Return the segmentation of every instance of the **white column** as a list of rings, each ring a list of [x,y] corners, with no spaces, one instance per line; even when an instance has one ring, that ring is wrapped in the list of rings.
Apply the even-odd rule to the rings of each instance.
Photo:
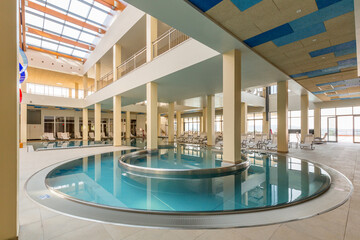
[[[277,142],[278,148],[278,152],[285,153],[289,152],[288,151],[288,82],[286,81],[282,81],[277,83],[277,111],[278,125]]]
[[[314,110],[314,137],[322,137],[321,134],[321,109],[319,107],[315,107]]]
[[[88,139],[88,109],[86,108],[84,108],[82,112],[83,114],[83,120],[82,131],[83,129],[82,133],[83,141],[87,141]]]
[[[21,103],[20,118],[20,142],[22,143],[26,143],[27,141],[27,104],[25,103]]]
[[[79,84],[77,83],[76,82],[74,87],[75,91],[75,97],[74,95],[75,99],[77,99],[79,98],[78,90],[79,92]]]
[[[87,77],[87,73],[83,75],[83,86],[84,94],[84,98],[87,97],[88,91],[88,86]]]
[[[101,105],[100,103],[96,103],[95,106],[94,114],[95,116],[95,141],[101,141]]]
[[[203,109],[203,132],[207,132],[207,128],[206,130],[207,126],[207,109],[205,106]]]
[[[158,119],[157,127],[158,125],[157,131],[158,131],[157,135],[160,136],[161,136],[161,115],[162,114],[158,113],[157,121]]]
[[[94,91],[98,91],[100,89],[99,86],[99,82],[101,75],[99,74],[101,74],[100,70],[101,72],[100,68],[101,68],[100,62],[97,62],[94,66],[95,77],[94,82]]]
[[[207,128],[207,145],[211,146],[214,145],[215,145],[215,128],[214,124],[215,120],[215,100],[214,95],[208,95],[207,98],[207,119],[206,121],[207,125],[206,130]]]
[[[79,116],[77,112],[75,112],[74,123],[74,132],[76,136],[76,133],[80,133],[79,124],[80,120],[79,122]]]
[[[121,127],[122,129],[121,122],[121,96],[119,95],[113,97],[113,145],[116,146],[120,146],[121,144]]]
[[[149,149],[153,149],[157,148],[157,116],[158,108],[157,104],[158,104],[157,84],[153,82],[150,82],[146,84],[147,106],[147,148]]]
[[[309,134],[308,119],[309,104],[309,100],[308,95],[301,95],[301,141],[304,141],[307,134]]]
[[[168,142],[174,142],[174,102],[170,103],[169,102],[168,113]]]
[[[18,81],[18,44],[19,40],[18,35],[18,24],[17,20],[18,14],[18,9],[17,5],[19,1],[7,0],[2,0],[0,3],[0,22],[3,33],[0,39],[0,92],[1,90],[0,99],[2,111],[0,122],[0,188],[2,192],[0,203],[0,239],[17,239],[18,231],[18,200],[17,196],[18,190],[18,157],[19,135],[18,130],[19,126],[18,111]]]
[[[122,76],[118,76],[117,67],[122,64],[121,63],[122,59],[121,59],[122,49],[120,44],[115,44],[113,47],[113,81],[119,80],[118,79]]]
[[[131,122],[130,111],[127,111],[126,114],[126,139],[130,139],[131,135]]]
[[[266,119],[266,112],[263,112],[263,119],[262,130],[263,134],[264,134],[268,135],[266,136],[269,137],[270,121],[268,121],[269,119],[269,117],[267,121]]]
[[[182,125],[181,116],[181,112],[179,111],[176,112],[177,126],[177,138],[181,135],[182,131],[181,130],[181,123]]]
[[[241,119],[241,52],[238,50],[231,50],[223,55],[223,116],[224,120],[223,141],[223,160],[227,162],[236,163],[241,162],[241,121],[238,120]]]
[[[247,134],[248,131],[247,126],[247,104],[246,102],[242,102],[241,105],[241,134]]]
[[[152,60],[154,55],[153,50],[154,50],[152,44],[157,38],[158,27],[157,26],[157,19],[148,14],[146,14],[146,49],[147,47],[146,54],[146,58],[147,62],[151,61]]]

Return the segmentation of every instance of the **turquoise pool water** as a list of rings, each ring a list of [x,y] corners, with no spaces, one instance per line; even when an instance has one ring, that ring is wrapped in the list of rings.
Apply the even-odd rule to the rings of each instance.
[[[91,156],[71,161],[57,167],[49,173],[46,179],[46,183],[50,189],[73,199],[115,208],[138,210],[168,212],[202,212],[255,210],[263,208],[282,206],[292,203],[297,203],[316,196],[326,191],[330,185],[330,178],[327,172],[311,163],[299,159],[275,155],[260,155],[253,153],[246,153],[251,163],[249,169],[221,176],[215,175],[197,178],[191,177],[178,178],[156,177],[143,176],[139,174],[132,174],[121,167],[118,162],[119,158],[130,151],[123,151]],[[209,166],[220,166],[222,162],[222,154],[199,148],[183,147],[160,150],[158,156],[153,158],[156,163],[166,168],[180,166],[188,169],[205,168]],[[140,160],[139,164],[143,164]]]

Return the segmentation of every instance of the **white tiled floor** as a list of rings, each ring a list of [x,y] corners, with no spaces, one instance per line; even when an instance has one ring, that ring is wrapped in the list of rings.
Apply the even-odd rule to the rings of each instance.
[[[304,220],[269,226],[250,228],[215,230],[166,230],[124,227],[81,220],[56,213],[39,206],[32,202],[25,194],[23,188],[25,182],[33,173],[51,164],[68,159],[93,154],[122,149],[111,147],[105,147],[82,149],[46,151],[42,152],[26,152],[21,148],[20,155],[20,192],[19,207],[20,229],[20,239],[29,240],[55,239],[98,240],[116,240],[120,239],[133,240],[147,239],[152,240],[190,240],[194,239],[201,240],[231,240],[235,239],[244,240],[295,240],[299,239],[330,240],[344,239],[349,240],[360,240],[360,144],[328,144],[317,147],[314,151],[309,150],[291,149],[289,155],[325,164],[342,172],[353,182],[355,190],[351,200],[339,208],[325,214]]]

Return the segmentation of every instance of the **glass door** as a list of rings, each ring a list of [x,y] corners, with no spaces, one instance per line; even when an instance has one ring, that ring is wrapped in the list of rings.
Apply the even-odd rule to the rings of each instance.
[[[328,117],[327,127],[329,128],[327,129],[328,135],[328,141],[331,142],[337,142],[337,121],[336,117]]]
[[[354,121],[353,119],[354,126],[353,131],[354,139],[354,143],[360,143],[360,116],[354,116]]]

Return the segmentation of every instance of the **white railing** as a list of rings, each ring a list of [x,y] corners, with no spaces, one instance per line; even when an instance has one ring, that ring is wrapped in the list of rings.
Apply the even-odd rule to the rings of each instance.
[[[101,77],[99,81],[98,82],[98,89],[96,90],[99,90],[103,88],[113,82],[113,71],[110,72]]]
[[[145,63],[146,63],[146,47],[145,47],[133,55],[117,67],[117,77],[119,78],[123,76],[137,68]]]
[[[153,58],[154,58],[164,53],[188,39],[189,39],[189,36],[173,28],[171,28],[163,34],[152,43],[153,53]]]
[[[26,83],[26,93],[34,94],[38,95],[42,95],[58,97],[71,98],[75,98],[76,89],[72,88],[61,87],[55,86],[47,85],[32,83]],[[78,98],[83,100],[84,96],[84,90],[82,90],[78,89]]]

